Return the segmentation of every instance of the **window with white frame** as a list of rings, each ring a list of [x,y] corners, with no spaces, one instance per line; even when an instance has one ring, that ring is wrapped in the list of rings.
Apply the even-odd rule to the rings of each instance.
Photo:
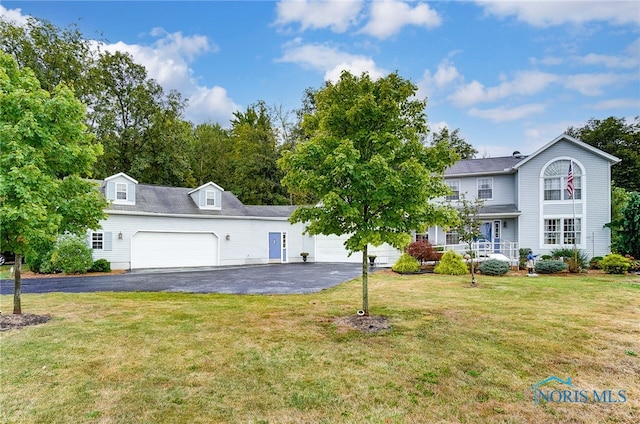
[[[93,232],[91,238],[91,243],[92,249],[97,250],[103,250],[104,248],[104,233],[100,232]]]
[[[215,206],[215,191],[209,190],[207,190],[205,194],[206,202],[206,206]]]
[[[478,193],[477,198],[482,199],[489,200],[493,198],[493,178],[477,178],[477,187]]]
[[[452,193],[446,196],[446,200],[459,200],[460,190],[460,181],[456,180],[445,180],[445,184],[448,186]]]
[[[543,174],[544,181],[543,185],[544,189],[544,201],[550,201],[572,200],[567,189],[567,183],[570,160],[559,160],[553,162],[546,167]],[[572,171],[573,175],[574,199],[582,199],[581,194],[582,176],[580,167],[573,161]]]
[[[448,245],[459,244],[459,236],[457,232],[458,231],[448,230],[445,234],[445,244]]]
[[[544,244],[549,245],[577,245],[581,244],[581,235],[582,237],[581,226],[582,223],[580,218],[572,219],[574,218],[553,218],[553,219],[544,219]]]
[[[116,183],[115,186],[116,196],[116,200],[127,200],[128,196],[127,189],[127,184],[125,183]]]

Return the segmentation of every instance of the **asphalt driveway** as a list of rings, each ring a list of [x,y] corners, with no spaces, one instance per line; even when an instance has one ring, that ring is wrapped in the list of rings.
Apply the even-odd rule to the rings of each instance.
[[[99,276],[84,276],[22,279],[21,293],[40,293],[63,292],[77,293],[90,292],[127,292],[136,291],[206,293],[261,294],[294,294],[315,292],[331,287],[359,276],[361,272],[361,264],[331,263],[296,263],[292,264],[278,264],[232,267],[158,270],[137,270],[123,274]],[[14,281],[3,279],[0,283],[0,294],[13,294]]]

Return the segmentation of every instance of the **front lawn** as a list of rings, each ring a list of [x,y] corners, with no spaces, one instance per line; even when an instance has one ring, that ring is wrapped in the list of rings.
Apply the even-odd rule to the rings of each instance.
[[[469,278],[432,275],[400,276],[384,271],[370,276],[370,313],[389,317],[393,330],[367,334],[334,323],[335,318],[353,314],[360,306],[361,287],[358,279],[316,294],[279,296],[157,293],[23,294],[23,312],[52,315],[48,323],[0,333],[0,419],[7,423],[302,423],[408,423],[440,422],[445,423],[640,422],[640,277],[599,275],[479,277],[481,288],[468,288]],[[626,403],[548,403],[534,406],[531,385],[553,375],[584,390],[625,390]],[[12,296],[1,296],[0,309],[5,314],[12,309]],[[548,389],[565,389],[553,382]]]

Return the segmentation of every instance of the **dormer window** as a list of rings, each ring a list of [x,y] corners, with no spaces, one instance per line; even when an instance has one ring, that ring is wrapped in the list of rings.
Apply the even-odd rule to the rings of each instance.
[[[135,205],[136,193],[136,185],[139,183],[134,179],[123,173],[120,173],[115,175],[105,178],[105,198],[114,204],[121,205]]]
[[[127,184],[125,183],[116,183],[116,200],[122,200],[126,201],[128,197],[127,194]]]
[[[222,194],[225,190],[212,182],[209,182],[187,193],[191,196],[193,201],[200,209],[207,210],[221,210],[222,202]]]
[[[215,191],[211,190],[207,190],[206,193],[206,206],[211,207],[212,207],[216,206],[215,197]]]

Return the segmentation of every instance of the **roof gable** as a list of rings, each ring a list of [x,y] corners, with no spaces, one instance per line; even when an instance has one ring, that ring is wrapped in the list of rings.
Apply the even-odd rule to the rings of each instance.
[[[620,162],[620,159],[601,150],[566,134],[562,134],[518,163],[514,165],[516,169],[520,167],[554,145],[561,141],[565,141],[573,144],[598,156],[603,158],[613,164]]]

